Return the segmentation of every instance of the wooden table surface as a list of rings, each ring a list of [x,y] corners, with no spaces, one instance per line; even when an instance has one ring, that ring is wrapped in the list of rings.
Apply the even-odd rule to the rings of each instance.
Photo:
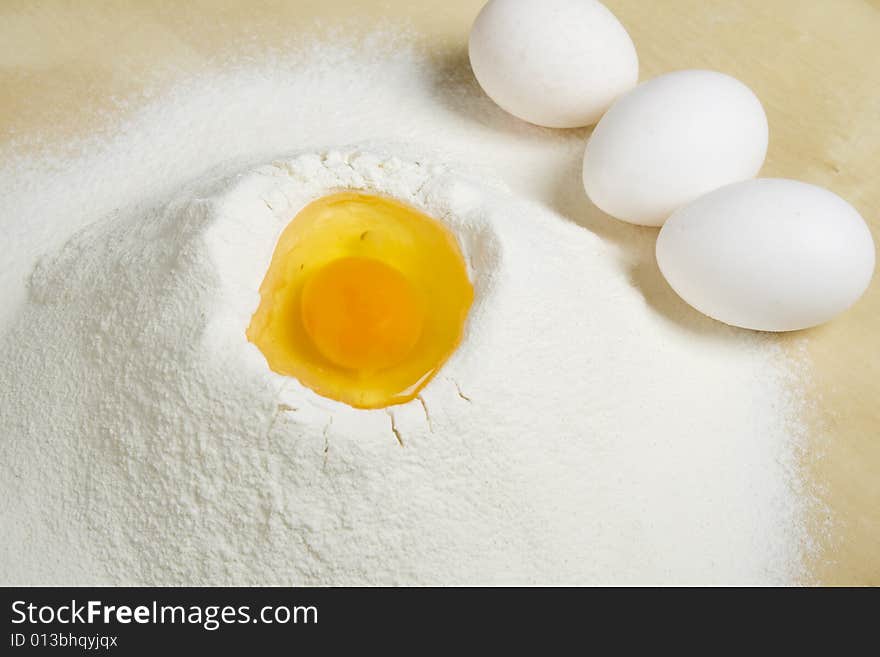
[[[483,0],[186,0],[81,0],[3,0],[0,13],[0,157],[15,143],[53,144],[92,131],[114,114],[137,107],[142,89],[169,84],[236,51],[280,45],[299,35],[321,33],[314,21],[362,31],[387,18],[407,22],[428,48],[465,63],[467,33]],[[640,55],[642,80],[675,68],[713,68],[733,74],[753,88],[765,104],[771,127],[770,151],[762,175],[796,178],[828,187],[854,204],[870,224],[875,243],[880,244],[880,0],[605,0],[631,33]],[[812,526],[818,550],[810,562],[811,578],[824,584],[880,584],[880,275],[858,305],[826,326],[777,338],[789,349],[805,350],[810,364],[810,438],[802,463],[820,496]]]

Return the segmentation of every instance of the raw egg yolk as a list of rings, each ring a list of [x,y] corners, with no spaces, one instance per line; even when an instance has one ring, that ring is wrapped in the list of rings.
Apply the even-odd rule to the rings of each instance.
[[[331,362],[343,368],[370,371],[380,370],[397,364],[409,354],[420,336],[424,319],[424,311],[416,290],[400,272],[378,260],[359,257],[349,257],[336,260],[326,265],[312,276],[304,286],[301,306],[302,318],[306,331],[321,354]]]
[[[399,201],[370,194],[343,192],[320,198],[303,208],[282,231],[260,290],[260,303],[247,330],[247,338],[260,349],[273,372],[292,377],[323,396],[360,408],[379,408],[412,400],[458,347],[473,298],[473,289],[457,239],[443,223]]]

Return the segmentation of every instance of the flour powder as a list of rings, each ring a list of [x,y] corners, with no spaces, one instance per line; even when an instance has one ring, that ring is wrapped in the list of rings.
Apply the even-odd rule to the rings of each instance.
[[[588,206],[578,179],[585,132],[540,130],[507,116],[481,94],[464,63],[452,66],[401,42],[379,47],[381,34],[366,46],[323,46],[231,66],[179,82],[98,135],[34,153],[33,143],[9,143],[0,170],[0,230],[14,248],[4,263],[0,388],[0,581],[5,584],[242,584],[787,583],[803,579],[805,501],[796,465],[801,404],[790,367],[773,338],[719,325],[685,308],[660,281],[651,257],[654,231],[617,225]],[[275,240],[286,223],[311,199],[344,187],[394,195],[446,222],[461,242],[477,292],[463,345],[416,401],[387,409],[361,412],[320,397],[271,371],[244,335]]]

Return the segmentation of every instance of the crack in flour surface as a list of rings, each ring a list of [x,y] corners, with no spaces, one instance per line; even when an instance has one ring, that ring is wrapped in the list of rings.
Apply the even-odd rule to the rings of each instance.
[[[0,178],[8,200],[0,213],[0,229],[17,249],[4,264],[0,391],[0,522],[4,531],[0,576],[3,584],[240,584],[787,583],[801,580],[807,541],[802,487],[797,468],[800,399],[782,352],[773,339],[687,315],[683,321],[659,310],[639,287],[638,253],[648,253],[653,235],[630,227],[631,250],[576,223],[586,208],[578,173],[586,133],[537,129],[506,116],[481,94],[466,69],[451,69],[405,45],[380,48],[369,40],[365,47],[323,46],[182,81],[105,134],[37,155],[18,154],[12,142]],[[476,293],[463,344],[416,400],[388,409],[364,412],[322,398],[272,371],[244,335],[276,240],[295,212],[317,196],[349,187],[394,196],[445,222],[461,242]]]

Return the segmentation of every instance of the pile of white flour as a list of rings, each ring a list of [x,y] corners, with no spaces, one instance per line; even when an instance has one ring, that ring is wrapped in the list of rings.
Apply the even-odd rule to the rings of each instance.
[[[807,545],[802,487],[797,471],[799,401],[778,347],[766,336],[735,330],[697,316],[654,280],[651,230],[614,225],[587,206],[578,177],[585,132],[535,129],[507,116],[479,92],[464,62],[443,64],[402,44],[360,49],[326,46],[184,81],[100,136],[35,156],[3,153],[0,229],[16,252],[3,264],[0,369],[0,584],[784,583],[800,580]],[[394,195],[449,223],[462,243],[478,293],[463,345],[416,401],[389,409],[361,412],[324,399],[271,372],[245,333],[277,235],[299,208],[318,195],[350,187]]]

